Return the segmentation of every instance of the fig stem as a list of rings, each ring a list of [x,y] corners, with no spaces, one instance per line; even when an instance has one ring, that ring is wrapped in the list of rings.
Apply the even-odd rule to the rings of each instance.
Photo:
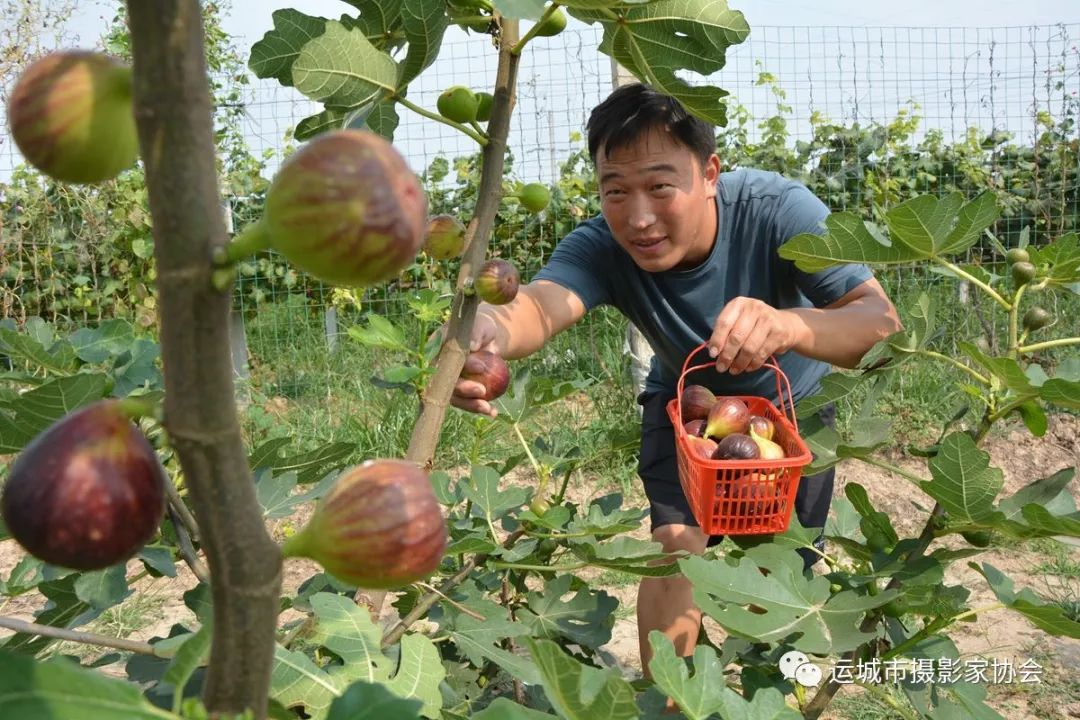
[[[1047,349],[1058,347],[1063,347],[1071,345],[1080,345],[1080,337],[1070,337],[1068,338],[1062,338],[1018,347],[1018,351],[1025,354]]]
[[[168,655],[159,652],[150,644],[118,638],[114,638],[81,631],[74,631],[25,621],[10,617],[0,616],[0,628],[10,629],[16,632],[74,642],[122,650],[155,657],[168,657]]]
[[[927,480],[892,464],[872,458],[871,456],[862,456],[857,458],[860,461],[880,468],[902,477],[912,482],[921,488],[921,484]]]
[[[427,110],[413,103],[402,96],[395,94],[390,96],[392,100],[420,115],[447,125],[456,129],[470,137],[482,147],[486,146],[488,142],[487,138],[483,137],[464,125],[451,120],[439,114]]]
[[[169,515],[177,535],[180,552],[185,562],[199,581],[206,585],[210,585],[211,578],[207,566],[199,559],[192,543],[188,529],[182,520],[175,504],[170,497],[168,508]]]
[[[1027,284],[1017,287],[1014,297],[1012,306],[1009,312],[1009,331],[1008,356],[1015,359],[1019,356],[1020,341],[1018,337],[1019,314],[1021,298],[1025,291]]]
[[[974,379],[984,385],[990,385],[990,380],[972,368],[951,357],[935,351],[925,350],[912,351],[915,354],[934,359],[949,363],[958,369],[968,374]]]
[[[949,261],[935,257],[933,261],[945,267],[957,276],[977,286],[985,292],[1006,311],[1010,311],[1013,307],[1002,296],[989,285]]]
[[[286,558],[293,557],[308,557],[307,538],[304,528],[294,534],[285,540],[281,547],[282,556]]]
[[[148,398],[139,396],[129,396],[118,401],[118,408],[123,415],[133,422],[143,418],[151,418],[155,420],[160,421],[162,417],[161,412],[161,406],[156,402]]]
[[[265,222],[261,219],[250,224],[228,244],[216,247],[213,251],[213,260],[214,264],[224,268],[233,265],[242,259],[271,248],[271,235]]]
[[[515,432],[524,449],[526,454],[538,477],[539,481],[533,497],[541,497],[546,487],[548,479],[548,475],[542,468],[532,453],[530,448],[520,429],[519,425],[516,421],[511,424]]]
[[[510,53],[516,56],[520,55],[527,43],[534,38],[545,23],[559,8],[560,4],[556,2],[549,5],[544,13],[538,21],[536,21],[526,34],[511,48]]]

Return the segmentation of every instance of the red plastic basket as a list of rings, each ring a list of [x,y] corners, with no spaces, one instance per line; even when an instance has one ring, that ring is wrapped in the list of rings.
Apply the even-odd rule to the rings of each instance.
[[[691,359],[708,345],[703,343],[688,355],[678,382],[676,397],[667,403],[666,410],[675,430],[676,452],[680,482],[691,509],[702,530],[708,535],[739,535],[783,532],[788,528],[802,469],[812,461],[811,452],[799,435],[790,385],[786,376],[773,358],[763,366],[772,369],[776,376],[777,394],[782,410],[764,398],[753,396],[736,396],[748,405],[750,413],[764,416],[773,422],[775,429],[773,440],[783,448],[786,457],[775,460],[713,460],[694,453],[682,422],[681,401],[686,374],[716,366],[711,362],[690,367]]]

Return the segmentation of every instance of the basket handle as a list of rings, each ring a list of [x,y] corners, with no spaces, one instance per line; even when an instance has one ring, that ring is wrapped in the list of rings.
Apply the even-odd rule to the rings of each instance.
[[[761,367],[767,367],[774,371],[777,387],[777,397],[780,403],[781,412],[788,418],[797,433],[798,427],[794,403],[789,381],[785,373],[781,369],[774,355],[770,355],[771,362],[764,363]],[[710,368],[715,368],[715,362],[701,364],[690,367],[691,359],[708,345],[707,341],[698,346],[687,355],[677,384],[676,407],[678,418],[682,418],[681,403],[686,375],[690,372]],[[786,404],[784,390],[786,388]]]

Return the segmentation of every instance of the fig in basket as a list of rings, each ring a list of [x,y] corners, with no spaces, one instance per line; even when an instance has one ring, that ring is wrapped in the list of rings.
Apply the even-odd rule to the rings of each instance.
[[[757,445],[762,459],[770,460],[781,459],[785,457],[785,453],[782,447],[778,444],[769,439],[762,437],[755,429],[751,428],[749,436]]]
[[[716,396],[707,388],[700,385],[688,385],[683,390],[681,398],[682,421],[685,423],[696,420],[705,420],[709,415],[711,409],[716,403]]]
[[[733,433],[746,433],[749,426],[750,413],[746,405],[741,399],[734,397],[720,397],[709,411],[704,436],[713,438],[718,441]]]
[[[739,501],[733,509],[737,515],[759,515],[772,512],[774,503],[777,499],[779,489],[777,473],[767,474],[755,472],[744,474],[733,479],[727,489],[726,495]]]
[[[701,459],[714,459],[717,447],[717,443],[710,439],[691,435],[688,439],[691,454]]]
[[[758,444],[748,435],[741,433],[734,433],[725,437],[718,443],[713,458],[719,460],[741,460],[756,459],[762,456]]]
[[[695,437],[702,437],[705,425],[705,419],[697,419],[684,423],[684,429],[688,435]]]
[[[767,440],[773,440],[775,432],[775,424],[769,419],[760,415],[751,415],[749,419],[749,428],[759,436]]]

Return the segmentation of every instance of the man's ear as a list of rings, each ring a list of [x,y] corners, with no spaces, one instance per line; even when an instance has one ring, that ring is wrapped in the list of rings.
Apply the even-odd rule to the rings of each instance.
[[[711,198],[716,196],[718,178],[720,171],[720,163],[717,153],[712,153],[706,162],[704,168],[704,176],[706,196]]]

